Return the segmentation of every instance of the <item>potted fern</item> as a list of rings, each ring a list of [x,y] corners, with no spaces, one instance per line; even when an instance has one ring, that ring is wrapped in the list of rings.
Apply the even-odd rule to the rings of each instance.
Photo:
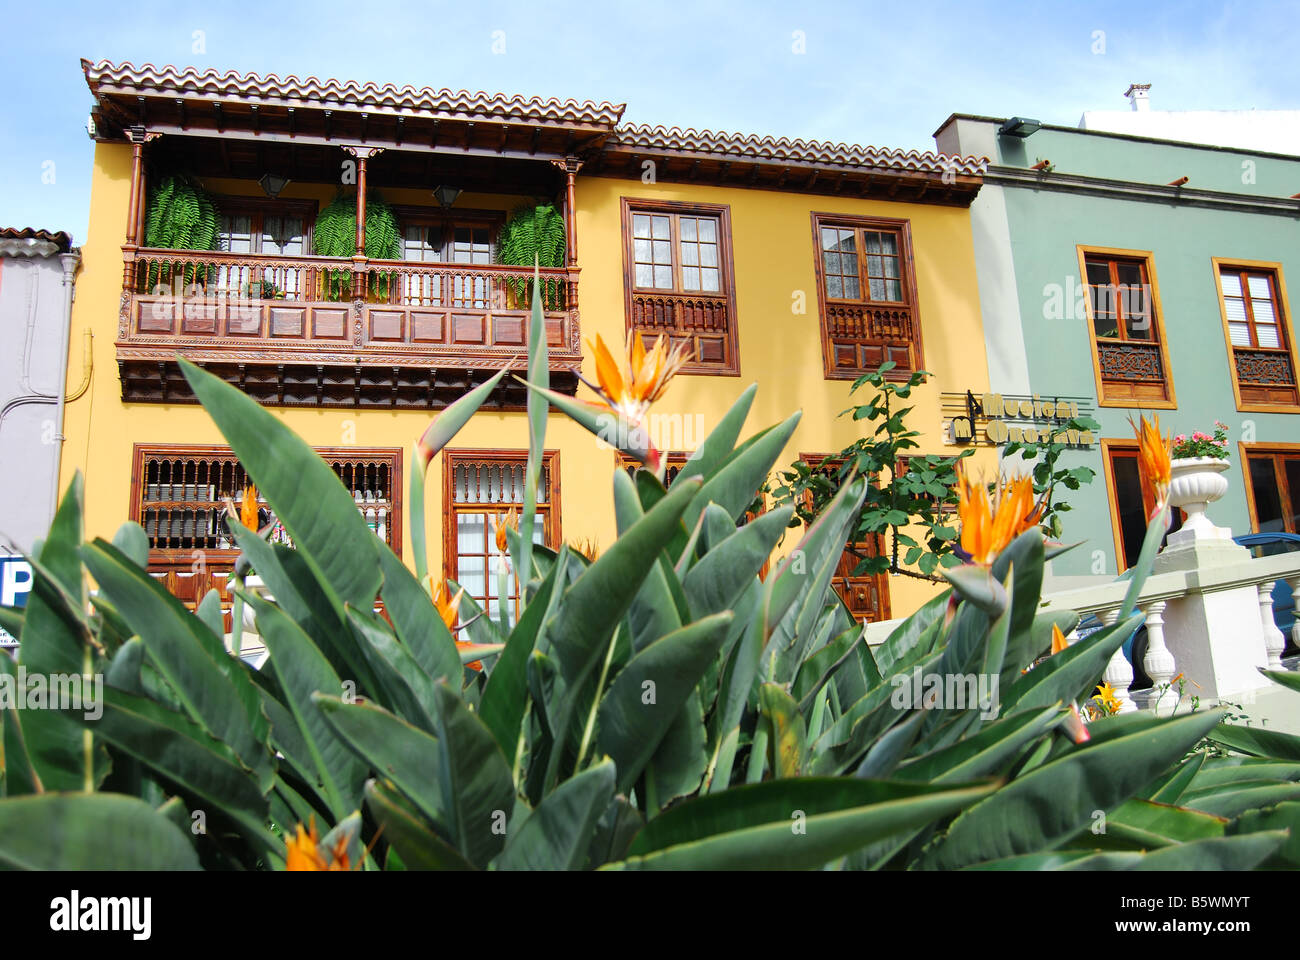
[[[161,179],[149,193],[146,209],[144,243],[145,248],[196,250],[220,250],[219,209],[197,179],[183,175],[170,175]],[[143,276],[144,290],[152,290],[157,284],[168,285],[172,282],[172,267],[153,260]],[[187,264],[183,270],[184,284],[205,283],[215,271],[211,266],[202,272],[195,264]]]
[[[356,226],[356,199],[340,191],[332,202],[320,211],[313,230],[313,252],[320,257],[350,258],[355,254]],[[377,195],[368,195],[366,201],[365,254],[368,259],[395,260],[401,257],[401,235],[396,216],[391,207]],[[325,271],[325,299],[333,301],[351,299],[351,271],[336,269]],[[373,298],[386,301],[393,276],[392,272],[372,272],[369,287]]]
[[[502,265],[556,267],[565,266],[566,242],[564,218],[553,204],[518,207],[502,228],[497,249],[497,262]],[[558,284],[544,284],[543,289],[543,303],[546,310],[563,310],[563,290]],[[516,304],[522,308],[529,307],[529,278],[520,277],[510,282]]]

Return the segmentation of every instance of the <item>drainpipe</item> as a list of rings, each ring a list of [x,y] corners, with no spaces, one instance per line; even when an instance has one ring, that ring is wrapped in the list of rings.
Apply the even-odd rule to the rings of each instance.
[[[56,452],[52,483],[52,512],[57,513],[59,502],[62,450],[65,439],[63,434],[68,354],[72,309],[75,293],[75,275],[80,262],[79,249],[58,256],[63,270],[63,319],[60,332],[60,371],[56,387],[57,398],[56,411]]]

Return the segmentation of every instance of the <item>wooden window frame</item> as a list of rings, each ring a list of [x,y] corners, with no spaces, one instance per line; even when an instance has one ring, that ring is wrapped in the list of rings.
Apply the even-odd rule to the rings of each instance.
[[[1076,245],[1080,281],[1083,285],[1087,333],[1097,391],[1097,406],[1148,409],[1176,409],[1177,405],[1172,368],[1170,364],[1158,281],[1153,252],[1147,251],[1086,245]],[[1130,392],[1125,392],[1119,382],[1103,378],[1100,361],[1099,340],[1124,344],[1150,341],[1129,341],[1122,338],[1097,338],[1090,284],[1088,280],[1087,261],[1089,257],[1142,262],[1151,288],[1152,327],[1163,374],[1163,398],[1140,397]]]
[[[1212,257],[1214,283],[1228,354],[1227,358],[1236,407],[1241,412],[1265,412],[1300,413],[1300,359],[1292,326],[1282,264],[1278,262],[1244,260],[1233,258]],[[1246,347],[1238,348],[1233,344],[1221,279],[1222,272],[1225,268],[1238,271],[1243,275],[1250,273],[1271,275],[1274,306],[1278,320],[1279,335],[1284,342],[1283,348]],[[1289,358],[1293,380],[1298,381],[1292,385],[1293,402],[1272,401],[1258,392],[1267,388],[1240,383],[1236,359],[1236,349],[1276,353]],[[1248,291],[1245,298],[1252,338],[1256,336]]]
[[[253,197],[234,195],[216,195],[212,198],[220,217],[246,215],[256,220],[256,230],[250,223],[250,234],[256,237],[258,246],[261,242],[263,218],[267,216],[300,216],[303,220],[303,256],[313,256],[313,233],[315,220],[318,213],[318,204],[314,200]],[[249,256],[262,256],[261,250],[252,250]]]
[[[1273,442],[1265,443],[1246,443],[1239,440],[1238,447],[1240,468],[1242,472],[1250,525],[1250,533],[1260,532],[1255,500],[1255,494],[1247,460],[1247,456],[1271,456],[1274,462],[1275,480],[1278,476],[1277,465],[1277,457],[1300,458],[1300,443]],[[1285,474],[1282,473],[1283,482],[1279,486],[1279,492],[1282,505],[1284,530],[1289,525],[1288,521],[1297,511],[1293,505],[1293,491],[1285,484]],[[1298,533],[1300,529],[1285,532]]]
[[[454,497],[455,467],[465,461],[477,462],[490,461],[513,464],[527,464],[528,450],[497,448],[455,448],[443,450],[443,527],[443,572],[446,577],[460,583],[458,564],[459,557],[456,518],[459,512],[497,513],[505,515],[514,504],[502,504],[498,511],[492,503],[467,505],[459,511]],[[562,540],[560,453],[559,449],[545,449],[543,453],[543,467],[549,474],[548,501],[547,505],[538,505],[538,512],[545,514],[543,542],[548,548],[557,549]],[[485,594],[489,594],[491,585],[485,580]],[[489,575],[485,564],[485,578]]]
[[[835,336],[832,332],[828,311],[834,307],[903,308],[909,313],[910,336],[905,338],[871,337],[840,337],[843,343],[881,347],[881,359],[894,359],[898,365],[885,374],[887,380],[905,381],[916,371],[924,369],[923,333],[910,219],[872,217],[813,210],[811,217],[814,262],[825,380],[854,380],[866,373],[875,372],[876,366],[840,366],[835,363]],[[900,288],[905,298],[900,301],[876,301],[865,298],[856,299],[830,298],[826,289],[821,233],[823,227],[860,231],[891,232],[897,234],[899,245]],[[857,252],[860,291],[869,296],[865,246]],[[900,363],[895,355],[906,344],[908,362]]]
[[[1139,451],[1139,442],[1133,438],[1101,438],[1100,445],[1102,457],[1108,508],[1115,550],[1116,566],[1116,576],[1129,568],[1124,554],[1123,537],[1116,487],[1112,468],[1111,451],[1120,451],[1137,455]],[[1162,550],[1169,536],[1180,528],[1186,516],[1181,508],[1171,507],[1172,521],[1162,540]],[[1144,516],[1149,518],[1154,506],[1154,493],[1143,484],[1142,489]]]
[[[661,296],[672,302],[694,298],[726,300],[726,329],[720,340],[726,353],[722,362],[688,361],[680,370],[681,375],[740,376],[738,348],[738,319],[730,204],[673,201],[623,196],[621,200],[621,217],[625,318],[625,327],[629,335],[639,331],[647,340],[671,332],[679,339],[700,336],[696,327],[678,322],[672,328],[662,324],[635,324],[635,299],[639,296]],[[720,290],[715,292],[680,290],[680,256],[678,226],[680,216],[716,217],[718,221],[718,243]],[[672,219],[670,238],[674,276],[674,290],[635,287],[635,249],[633,231],[633,214],[669,215]]]

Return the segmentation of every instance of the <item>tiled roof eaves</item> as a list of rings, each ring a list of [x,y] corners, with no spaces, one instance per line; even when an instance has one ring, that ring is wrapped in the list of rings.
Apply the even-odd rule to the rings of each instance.
[[[251,99],[313,102],[328,105],[365,107],[518,120],[613,127],[622,115],[625,104],[475,92],[328,79],[323,81],[316,77],[279,76],[186,67],[142,65],[81,60],[88,85],[96,95],[102,87],[124,91],[152,89],[169,93],[190,93],[239,97]]]
[[[636,124],[617,127],[606,143],[606,149],[629,148],[651,151],[668,150],[778,163],[787,162],[931,175],[950,173],[960,176],[982,177],[988,162],[985,158],[945,156],[931,151],[904,150],[797,139]]]
[[[0,229],[0,239],[11,240],[36,240],[56,244],[62,252],[67,252],[71,246],[71,236],[63,231],[55,232],[38,228],[23,228],[5,227]]]

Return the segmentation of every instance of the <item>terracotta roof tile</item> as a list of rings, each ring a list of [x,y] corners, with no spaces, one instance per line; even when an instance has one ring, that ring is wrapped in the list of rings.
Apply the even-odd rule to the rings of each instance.
[[[37,228],[23,228],[5,227],[0,229],[0,239],[11,240],[39,240],[56,244],[62,252],[66,252],[70,249],[72,237],[66,232],[62,231],[55,232]]]
[[[890,171],[940,175],[950,170],[956,175],[983,176],[987,159],[971,157],[950,157],[933,152],[911,151],[780,137],[763,136],[686,128],[634,124],[617,127],[606,143],[608,148],[625,147],[647,150],[674,150],[776,162],[786,161],[822,165],[881,169]]]
[[[436,113],[569,124],[614,125],[621,116],[626,105],[607,102],[583,101],[440,89],[317,78],[249,73],[146,64],[137,67],[129,62],[115,64],[106,60],[95,63],[82,59],[82,64],[90,90],[98,95],[101,87],[215,94],[253,99],[297,100],[362,107],[378,107]]]

